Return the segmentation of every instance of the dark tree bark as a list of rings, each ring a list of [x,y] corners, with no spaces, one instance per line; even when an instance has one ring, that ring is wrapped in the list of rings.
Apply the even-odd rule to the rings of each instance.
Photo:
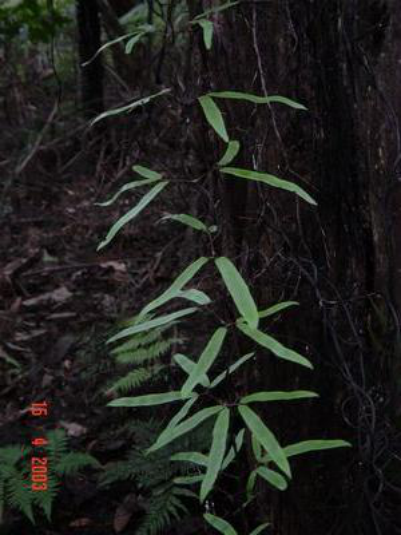
[[[98,5],[96,0],[77,0],[76,5],[76,11],[78,31],[79,64],[80,72],[80,89],[83,112],[86,118],[90,119],[103,111],[103,80],[104,74],[103,69],[102,56],[100,55],[93,59],[97,51],[101,45],[101,27],[99,15]]]

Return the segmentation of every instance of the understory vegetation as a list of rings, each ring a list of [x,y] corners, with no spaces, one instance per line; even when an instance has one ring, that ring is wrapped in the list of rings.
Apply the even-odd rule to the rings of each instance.
[[[401,16],[395,0],[256,1],[4,0],[0,5],[0,377],[0,531],[7,534],[154,535],[392,535],[401,532],[400,405],[400,168],[398,51],[401,45]]]

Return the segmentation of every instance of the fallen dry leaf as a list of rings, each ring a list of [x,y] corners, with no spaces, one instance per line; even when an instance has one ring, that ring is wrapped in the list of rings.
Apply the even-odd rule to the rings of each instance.
[[[67,431],[67,435],[71,437],[79,437],[87,433],[87,428],[77,423],[71,422],[61,421],[60,424]]]
[[[80,528],[88,526],[92,524],[92,520],[88,518],[81,518],[73,521],[69,524],[69,527],[76,528]]]
[[[39,296],[24,300],[22,304],[27,307],[31,307],[35,306],[40,305],[49,301],[55,303],[59,304],[66,301],[71,298],[73,294],[64,286],[56,289],[50,292],[47,292],[40,295]]]
[[[137,498],[136,495],[131,493],[126,496],[122,504],[117,507],[114,518],[113,526],[116,533],[120,533],[125,529],[129,522],[133,514],[138,508]]]

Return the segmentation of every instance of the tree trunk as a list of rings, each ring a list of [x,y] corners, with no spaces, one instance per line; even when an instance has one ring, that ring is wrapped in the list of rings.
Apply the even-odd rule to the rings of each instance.
[[[101,30],[97,0],[77,0],[76,5],[76,12],[78,31],[79,66],[80,70],[80,88],[82,108],[85,118],[90,119],[102,112],[104,108],[103,99],[103,66],[101,54],[94,58],[95,55],[101,45]]]

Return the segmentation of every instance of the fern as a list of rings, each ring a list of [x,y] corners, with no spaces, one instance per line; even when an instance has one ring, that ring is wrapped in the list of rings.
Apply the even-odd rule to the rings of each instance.
[[[100,466],[96,459],[85,453],[73,452],[69,451],[68,439],[64,430],[59,429],[46,434],[47,443],[44,448],[48,460],[47,487],[46,491],[32,491],[31,484],[30,463],[27,454],[32,452],[31,448],[24,449],[21,445],[7,446],[0,449],[0,524],[2,519],[2,513],[7,507],[21,511],[34,524],[34,508],[42,510],[49,521],[51,517],[53,503],[58,494],[63,476],[75,474],[87,466],[98,467]]]
[[[125,393],[139,388],[148,383],[152,382],[160,376],[160,372],[166,368],[166,364],[161,359],[166,355],[173,345],[183,342],[182,340],[172,335],[165,335],[166,331],[171,330],[174,322],[167,324],[167,325],[147,333],[139,333],[132,336],[125,342],[114,348],[111,352],[117,367],[131,368],[129,372],[125,374],[106,388],[106,393]],[[129,325],[135,324],[139,320],[139,316],[130,320]]]
[[[144,518],[135,535],[155,535],[162,532],[170,526],[174,520],[178,520],[184,515],[189,513],[187,509],[175,492],[175,487],[169,487],[161,492],[155,491],[148,499],[146,507],[146,513]]]
[[[117,354],[126,351],[132,350],[141,347],[149,345],[157,340],[161,339],[164,332],[172,328],[172,322],[164,326],[154,329],[149,332],[139,333],[129,339],[129,340],[113,349],[110,354]]]
[[[120,364],[141,364],[147,361],[155,360],[167,353],[168,350],[175,344],[181,340],[173,337],[163,340],[161,339],[156,341],[151,345],[149,345],[132,350],[117,353],[116,361]]]
[[[124,393],[135,389],[148,382],[164,368],[163,366],[156,366],[151,368],[139,368],[130,372],[116,382],[109,388],[108,392]]]

